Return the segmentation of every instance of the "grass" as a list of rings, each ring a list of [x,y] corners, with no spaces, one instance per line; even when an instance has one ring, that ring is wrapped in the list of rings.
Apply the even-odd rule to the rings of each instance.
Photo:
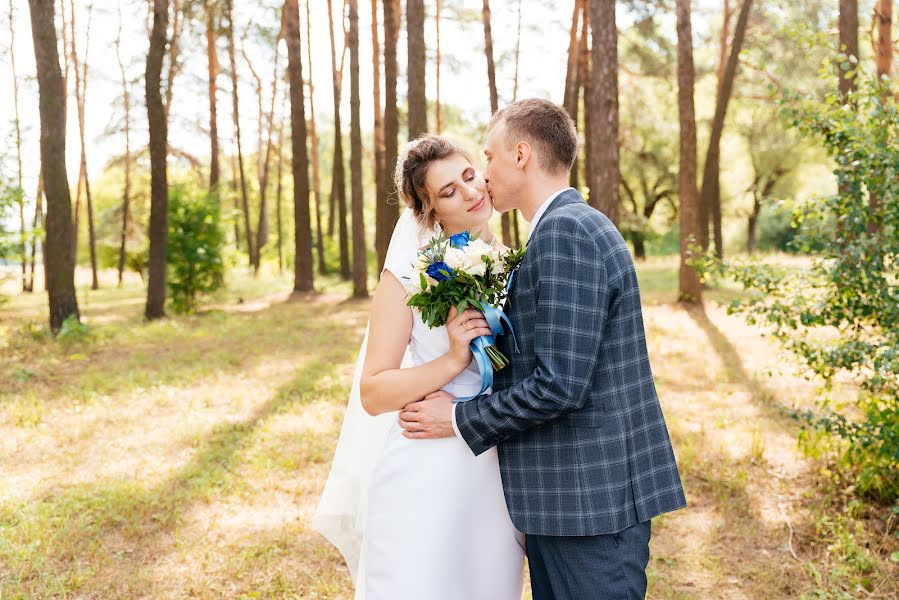
[[[86,330],[63,343],[46,333],[44,295],[14,295],[0,313],[0,599],[35,598],[352,598],[352,590],[338,553],[308,526],[337,440],[354,359],[367,317],[367,301],[348,301],[348,285],[328,279],[317,296],[291,297],[289,276],[266,271],[256,280],[239,272],[200,315],[143,323],[143,291],[138,281],[93,292],[79,287]],[[783,407],[813,403],[813,390],[758,333],[716,305],[737,291],[725,288],[711,292],[704,311],[673,304],[677,265],[669,259],[656,259],[639,266],[653,369],[688,494],[689,508],[655,520],[649,573],[651,598],[816,598],[897,597],[895,524],[828,483],[824,464],[805,458],[797,447],[795,424],[783,415]]]

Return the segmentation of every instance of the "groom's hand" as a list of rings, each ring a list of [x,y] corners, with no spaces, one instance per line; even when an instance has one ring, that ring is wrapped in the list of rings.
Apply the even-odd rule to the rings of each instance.
[[[402,410],[399,417],[401,425],[404,429],[403,436],[412,439],[433,439],[454,437],[455,433],[452,424],[452,415],[455,397],[443,391],[438,391],[430,394],[422,400],[411,403]]]

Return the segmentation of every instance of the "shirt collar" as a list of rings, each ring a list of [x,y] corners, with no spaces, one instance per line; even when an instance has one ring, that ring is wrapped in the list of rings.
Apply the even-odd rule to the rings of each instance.
[[[530,238],[538,223],[552,202],[562,193],[569,190],[573,190],[573,187],[567,187],[552,194],[546,199],[538,209],[530,223],[530,227],[528,235],[528,242]]]

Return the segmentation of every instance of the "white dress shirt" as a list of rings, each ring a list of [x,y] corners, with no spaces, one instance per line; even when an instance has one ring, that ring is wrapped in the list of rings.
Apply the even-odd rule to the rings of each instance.
[[[567,187],[552,194],[540,205],[530,222],[530,226],[528,234],[528,242],[539,221],[542,217],[552,202],[562,193],[573,188],[571,187]],[[462,437],[457,425],[456,418],[456,406],[454,404],[452,414],[452,427],[457,437]]]

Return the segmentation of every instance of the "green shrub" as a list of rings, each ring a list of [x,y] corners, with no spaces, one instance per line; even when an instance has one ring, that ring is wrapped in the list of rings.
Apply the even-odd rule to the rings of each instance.
[[[193,195],[183,186],[175,186],[170,192],[168,218],[168,238],[167,255],[168,265],[167,280],[173,311],[183,313],[189,313],[195,311],[200,296],[220,289],[224,283],[224,267],[222,252],[224,237],[220,222],[220,209],[217,195],[206,193]]]

